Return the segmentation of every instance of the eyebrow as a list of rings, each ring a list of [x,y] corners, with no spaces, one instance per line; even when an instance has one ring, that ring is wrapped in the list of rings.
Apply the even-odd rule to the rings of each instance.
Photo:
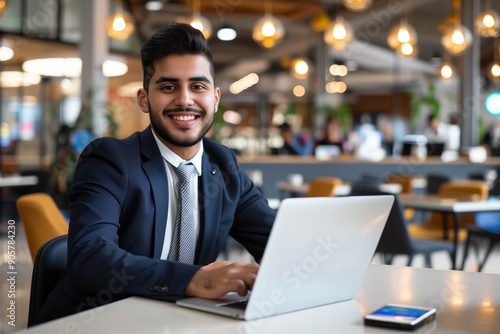
[[[180,79],[176,78],[165,77],[161,77],[156,80],[155,84],[159,84],[165,82],[180,82]],[[204,82],[211,84],[211,81],[205,76],[199,76],[195,77],[192,77],[187,80],[190,82],[195,82],[199,81]]]

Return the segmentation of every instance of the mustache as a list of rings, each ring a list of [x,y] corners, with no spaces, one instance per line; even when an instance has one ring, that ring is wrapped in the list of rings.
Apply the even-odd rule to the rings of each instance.
[[[188,108],[182,108],[164,109],[163,112],[162,111],[164,117],[165,116],[170,113],[177,112],[194,112],[200,114],[201,116],[205,116],[206,112],[204,110],[187,107]]]

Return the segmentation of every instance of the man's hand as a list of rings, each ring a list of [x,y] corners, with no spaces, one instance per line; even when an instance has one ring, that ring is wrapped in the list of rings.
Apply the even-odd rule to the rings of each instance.
[[[222,262],[214,262],[204,267],[195,274],[186,288],[185,295],[212,299],[218,298],[229,292],[237,292],[240,296],[244,296],[252,289],[259,267],[257,264],[236,263]]]

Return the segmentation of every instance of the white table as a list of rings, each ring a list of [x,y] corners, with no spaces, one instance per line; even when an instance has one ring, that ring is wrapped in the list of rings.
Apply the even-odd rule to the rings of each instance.
[[[168,334],[199,333],[208,334],[243,333],[247,334],[272,333],[312,333],[316,334],[327,333],[367,334],[374,333],[402,333],[391,329],[383,329],[363,326],[363,315],[387,303],[395,303],[435,307],[437,311],[436,320],[412,333],[442,333],[446,334],[477,333],[498,333],[500,326],[500,275],[468,272],[391,266],[372,264],[366,276],[361,290],[355,300],[323,306],[248,322],[179,307],[171,303],[134,297],[37,326],[18,333],[123,333],[140,334],[157,333]]]
[[[446,198],[442,198],[435,196],[416,196],[405,194],[401,194],[399,197],[403,206],[411,208],[439,212],[443,213],[443,224],[444,238],[448,240],[448,224],[447,213],[453,213],[453,225],[455,237],[453,243],[454,241],[455,252],[453,264],[453,268],[456,268],[456,251],[458,243],[459,223],[459,215],[465,213],[473,213],[493,211],[500,211],[500,201],[461,201],[456,199]]]

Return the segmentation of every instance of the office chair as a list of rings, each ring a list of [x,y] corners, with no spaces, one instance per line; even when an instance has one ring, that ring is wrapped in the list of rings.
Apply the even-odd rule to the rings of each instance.
[[[414,256],[420,254],[424,255],[425,259],[425,265],[432,269],[431,254],[440,251],[445,251],[449,253],[452,264],[454,257],[454,250],[452,242],[433,240],[416,240],[410,237],[407,227],[403,212],[403,208],[397,196],[395,196],[395,201],[388,217],[387,221],[376,249],[376,253],[381,254],[386,264],[391,264],[395,255],[407,255],[408,259],[407,266],[411,266]],[[351,196],[394,195],[377,190],[371,189],[362,189],[358,188],[351,191]]]
[[[44,193],[34,193],[22,196],[16,202],[18,211],[25,230],[28,244],[33,262],[39,249],[47,241],[61,235],[68,234],[68,224],[58,208],[52,197]]]
[[[426,177],[427,182],[426,191],[427,195],[432,195],[437,194],[441,185],[451,180],[450,179],[450,178],[444,175],[436,174],[427,174]]]
[[[319,177],[314,179],[310,182],[310,186],[308,192],[303,196],[308,197],[326,197],[335,196],[334,188],[342,184],[342,180],[338,178],[332,177]]]
[[[487,200],[489,195],[489,190],[487,185],[484,181],[470,180],[462,181],[451,181],[443,183],[439,189],[437,196],[441,198],[448,198],[471,201]],[[443,218],[443,213],[431,212],[429,219],[425,224],[409,224],[408,229],[411,236],[415,238],[434,239],[444,239]],[[465,241],[467,237],[466,225],[474,222],[474,214],[460,214],[458,241]],[[450,240],[454,240],[455,233],[452,224],[449,224],[448,233]],[[453,218],[451,214],[448,214],[448,222],[452,222]]]
[[[413,175],[393,174],[385,178],[385,183],[392,184],[397,184],[401,185],[401,193],[403,194],[407,193],[410,194],[414,193],[414,189],[412,183],[414,177]],[[407,221],[411,221],[415,215],[415,210],[411,208],[404,208],[404,216]]]
[[[67,235],[62,235],[48,241],[41,246],[35,259],[32,276],[28,320],[28,327],[32,326],[37,316],[49,294],[53,290],[62,274],[65,270],[67,265]]]

